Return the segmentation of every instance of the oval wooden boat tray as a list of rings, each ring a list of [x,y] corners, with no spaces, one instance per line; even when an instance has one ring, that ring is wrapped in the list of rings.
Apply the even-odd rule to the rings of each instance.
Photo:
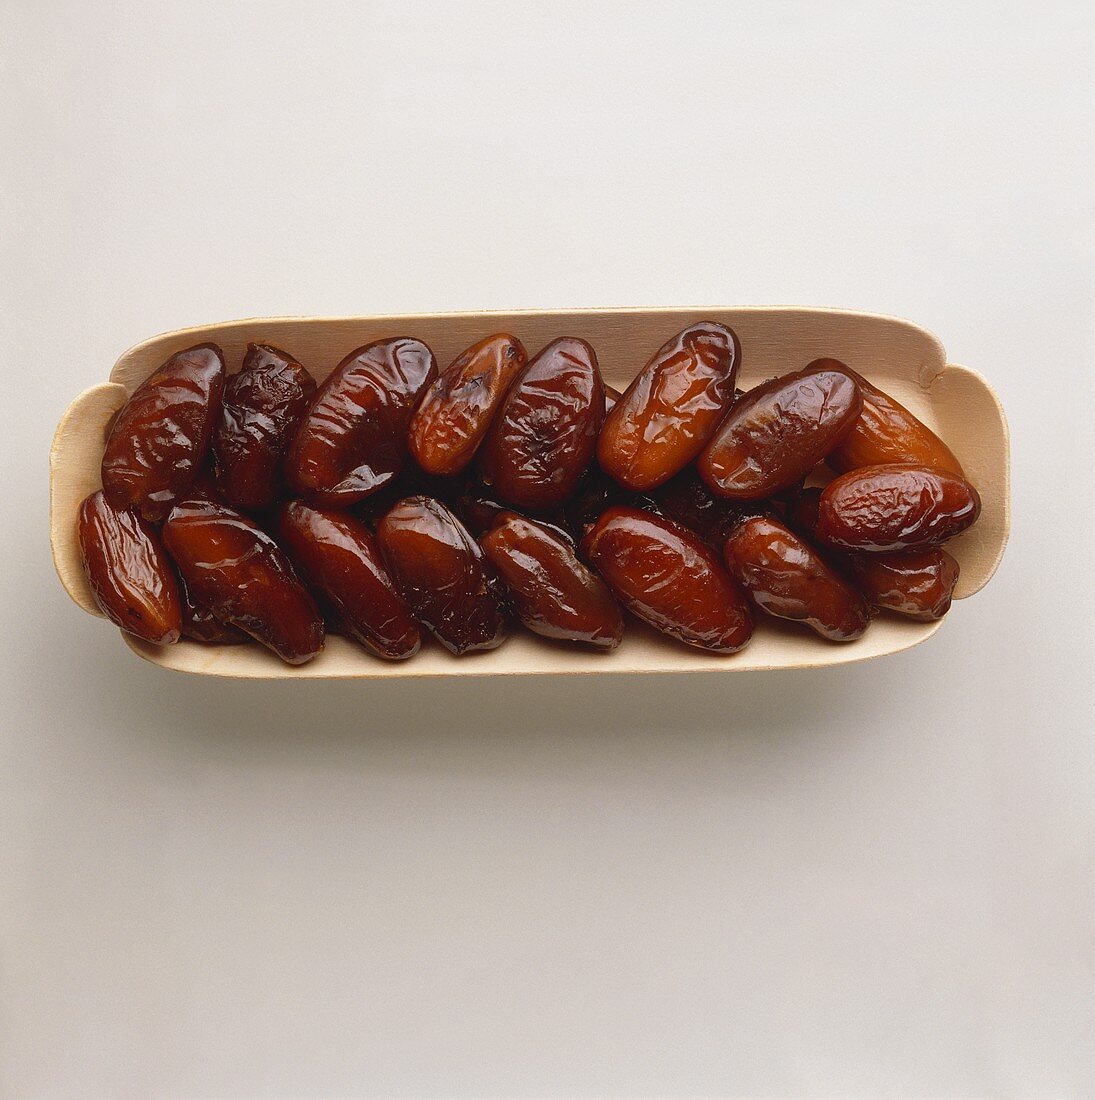
[[[70,597],[87,612],[99,614],[82,570],[76,534],[76,514],[82,498],[100,487],[100,465],[107,423],[133,390],[168,357],[191,344],[212,340],[223,348],[230,371],[237,369],[248,340],[285,347],[321,381],[350,349],[381,338],[409,334],[430,344],[442,369],[462,350],[487,334],[505,330],[519,337],[532,353],[561,334],[583,337],[594,346],[606,381],[622,389],[664,341],[694,320],[709,319],[732,326],[739,336],[744,356],[739,384],[745,389],[774,374],[800,369],[819,355],[838,358],[898,399],[940,434],[958,457],[984,500],[980,522],[948,546],[962,567],[955,595],[960,601],[978,592],[994,574],[1005,547],[1010,525],[1008,428],[999,400],[981,375],[965,367],[947,363],[943,345],[928,331],[901,319],[849,311],[790,307],[723,307],[455,313],[337,318],[257,318],[186,329],[156,336],[130,349],[115,363],[108,382],[89,388],[72,402],[59,424],[51,452],[51,541],[57,572]],[[291,669],[258,645],[211,647],[188,641],[161,648],[121,635],[138,655],[163,667],[199,674],[244,678],[368,678],[547,673],[734,671],[821,667],[863,660],[904,650],[929,638],[945,622],[919,623],[881,614],[862,639],[846,644],[827,643],[806,630],[762,617],[750,646],[734,656],[715,656],[674,643],[630,621],[624,643],[611,654],[590,653],[518,632],[496,651],[456,658],[432,642],[408,662],[384,662],[341,637],[329,637],[325,652],[306,666]]]

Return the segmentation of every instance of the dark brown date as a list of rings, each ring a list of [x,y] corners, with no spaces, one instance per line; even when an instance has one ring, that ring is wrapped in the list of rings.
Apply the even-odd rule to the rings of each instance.
[[[582,551],[628,610],[655,628],[688,645],[720,653],[734,653],[747,643],[753,631],[753,613],[744,593],[716,555],[696,534],[669,520],[627,506],[614,506],[604,513],[582,541]]]
[[[707,542],[715,544],[720,548],[730,528],[739,518],[740,505],[714,495],[693,469],[686,469],[656,490],[654,496],[661,511],[665,515],[700,535]]]
[[[859,589],[871,604],[920,621],[932,621],[943,617],[949,609],[959,574],[958,562],[942,548],[929,547],[882,554],[850,554],[850,567]]]
[[[836,446],[854,423],[862,407],[857,384],[849,375],[835,370],[808,369],[771,380],[750,391],[735,404],[698,461],[698,471],[713,491],[732,500],[758,500],[796,484]]]
[[[114,507],[135,510],[152,522],[159,522],[190,488],[208,450],[213,429],[219,415],[224,384],[224,360],[219,346],[203,343],[177,353],[152,374],[131,396],[114,420],[107,439],[102,464],[103,491]]]
[[[108,501],[101,490],[84,499],[79,512],[78,533],[84,569],[96,602],[106,616],[125,631],[153,644],[168,645],[178,641],[182,627],[180,598],[174,571],[157,534],[147,521],[136,514],[116,507]]]
[[[603,582],[578,559],[573,543],[546,525],[508,512],[502,514],[482,541],[483,551],[507,586],[519,618],[529,630],[548,638],[586,643],[602,650],[614,649],[623,637],[623,619],[615,600]]]
[[[943,441],[914,415],[890,396],[836,359],[817,359],[807,369],[836,370],[846,373],[857,382],[862,396],[862,411],[850,430],[826,460],[834,470],[841,472],[865,466],[900,463],[933,467],[964,477],[964,472],[957,459]]]
[[[315,392],[316,384],[309,372],[288,354],[268,345],[250,343],[244,356],[241,370],[227,379],[220,416],[214,432],[212,445],[216,460],[218,486],[225,500],[234,507],[250,511],[265,511],[275,504],[279,491],[283,456]]]
[[[484,339],[461,354],[433,383],[411,421],[409,433],[409,448],[418,465],[429,474],[454,477],[468,466],[484,438],[497,409],[514,379],[526,365],[527,353],[519,340],[507,334],[499,334]]]
[[[219,621],[237,627],[293,665],[303,664],[317,655],[324,645],[323,621],[310,594],[303,587],[282,551],[270,536],[247,517],[227,505],[194,496],[175,505],[163,529],[164,540],[194,600],[212,612]]]
[[[351,352],[316,392],[290,446],[283,469],[289,489],[313,503],[330,507],[346,507],[371,495],[395,478],[406,460],[406,431],[420,397],[436,376],[435,356],[425,344],[409,337],[377,342]]]
[[[574,539],[580,541],[605,510],[614,505],[625,505],[658,514],[662,511],[658,502],[652,497],[631,492],[594,466],[564,507],[562,525]]]
[[[604,416],[604,390],[593,349],[583,340],[565,336],[549,344],[529,362],[511,386],[493,422],[484,449],[483,474],[487,482],[503,501],[522,510],[545,513],[559,507],[570,497],[591,460]]]
[[[251,640],[249,636],[233,627],[223,624],[206,608],[196,602],[186,586],[185,582],[179,577],[179,592],[182,610],[182,634],[185,638],[205,644],[214,645],[230,645],[247,643]]]
[[[387,566],[416,617],[453,654],[497,648],[508,634],[507,615],[497,579],[478,544],[445,504],[431,498],[416,495],[399,502],[378,522],[377,540]]]
[[[850,641],[862,636],[870,622],[867,604],[856,590],[836,573],[808,543],[775,518],[755,517],[743,521],[729,534],[724,547],[724,557],[729,571],[746,589],[760,608],[775,617],[802,622],[823,637],[833,641]]]
[[[691,325],[665,343],[638,374],[607,417],[598,441],[597,454],[601,468],[624,486],[636,491],[649,491],[669,480],[700,453],[731,406],[741,356],[740,345],[734,332],[725,326],[705,321]]]
[[[341,628],[376,655],[388,659],[405,659],[417,652],[421,641],[419,627],[387,571],[373,535],[362,522],[343,512],[313,508],[298,500],[283,506],[278,514],[277,531],[280,542],[303,577],[333,608]]]
[[[889,464],[855,469],[838,477],[824,488],[819,499],[816,535],[825,543],[850,549],[876,552],[939,544],[971,526],[980,514],[981,502],[976,490],[961,477],[936,469],[913,465]]]

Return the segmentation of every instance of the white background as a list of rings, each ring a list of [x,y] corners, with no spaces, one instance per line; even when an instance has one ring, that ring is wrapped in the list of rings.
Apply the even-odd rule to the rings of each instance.
[[[1092,1096],[1095,1092],[1095,708],[1091,683],[1095,309],[1095,44],[1089,4],[139,4],[7,2],[2,13],[2,206],[4,710],[0,747],[0,1094],[17,1097],[400,1095]],[[997,578],[921,649],[860,667],[744,676],[372,684],[236,684],[181,678],[139,662],[104,624],[77,611],[54,579],[47,544],[47,448],[61,410],[130,344],[161,330],[241,316],[556,306],[753,303],[825,304],[905,315],[939,333],[953,360],[980,369],[1001,395],[1013,426],[1015,531]]]

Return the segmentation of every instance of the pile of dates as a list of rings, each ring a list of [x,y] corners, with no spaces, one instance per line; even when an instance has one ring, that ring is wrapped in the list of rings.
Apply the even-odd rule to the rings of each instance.
[[[611,651],[623,638],[625,611],[682,643],[724,655],[740,650],[752,636],[757,609],[843,643],[861,636],[878,609],[926,621],[946,614],[959,570],[941,544],[976,522],[981,501],[948,447],[908,410],[839,361],[821,358],[744,393],[735,388],[742,351],[733,330],[700,321],[663,344],[622,395],[603,383],[593,347],[575,336],[556,339],[531,357],[511,334],[489,335],[439,373],[431,348],[410,336],[383,340],[350,352],[321,385],[286,350],[250,343],[239,371],[227,376],[221,349],[205,343],[174,354],[132,396],[108,429],[101,485],[80,507],[79,536],[87,576],[100,607],[119,627],[151,643],[168,646],[183,637],[211,645],[257,641],[294,666],[316,657],[328,632],[343,634],[380,658],[400,660],[417,653],[426,630],[453,654],[492,649],[503,643],[515,619],[545,638]],[[822,463],[831,471],[823,488],[805,487]]]

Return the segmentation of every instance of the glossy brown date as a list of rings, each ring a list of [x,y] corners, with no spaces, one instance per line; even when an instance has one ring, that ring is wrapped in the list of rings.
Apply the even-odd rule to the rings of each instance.
[[[284,505],[277,515],[277,532],[279,541],[306,581],[333,608],[340,627],[377,656],[389,659],[406,659],[418,651],[421,639],[418,625],[389,574],[374,537],[364,523],[343,512],[314,508],[295,500]]]
[[[310,594],[303,587],[282,551],[270,536],[247,517],[227,505],[201,497],[193,497],[176,504],[164,525],[163,538],[193,599],[211,611],[219,621],[237,627],[293,665],[303,664],[317,655],[324,645],[323,621]]]
[[[877,552],[938,544],[958,534],[973,524],[979,515],[981,504],[977,491],[961,477],[936,469],[913,465],[889,464],[855,469],[838,477],[824,488],[818,501],[817,537],[825,543],[850,549]]]
[[[948,553],[937,546],[882,554],[850,554],[850,567],[858,588],[872,605],[921,621],[932,621],[943,617],[950,608],[959,573],[958,562]]]
[[[669,480],[700,453],[731,406],[741,353],[737,336],[728,327],[705,321],[691,325],[665,343],[638,374],[607,417],[598,441],[597,454],[601,468],[624,486],[635,491],[649,491]]]
[[[626,608],[649,625],[686,644],[719,653],[734,653],[747,643],[753,631],[753,614],[745,594],[724,567],[717,554],[694,533],[669,520],[627,506],[614,506],[603,514],[582,541],[582,551]]]
[[[97,605],[110,620],[130,634],[157,645],[167,645],[178,641],[182,627],[180,598],[174,571],[157,534],[147,521],[136,514],[116,507],[108,501],[101,490],[87,497],[81,505],[78,520],[78,535],[84,569]]]
[[[159,522],[190,488],[208,450],[213,429],[219,415],[224,384],[224,360],[219,346],[203,343],[177,353],[152,374],[131,396],[114,420],[107,439],[102,464],[103,491],[114,507],[135,510],[152,522]]]
[[[964,472],[957,459],[943,441],[913,414],[889,395],[836,359],[819,359],[812,362],[807,369],[836,370],[846,373],[858,383],[863,403],[861,413],[849,432],[827,458],[827,462],[835,471],[842,472],[865,466],[900,463],[933,467],[964,477]]]
[[[482,468],[485,480],[503,501],[521,510],[547,512],[559,507],[570,497],[591,460],[604,416],[604,390],[593,349],[583,340],[565,336],[549,344],[529,362],[511,386],[494,419],[484,449]]]
[[[273,507],[278,497],[283,457],[316,389],[315,381],[306,369],[288,354],[268,345],[250,343],[244,356],[241,370],[227,379],[220,416],[214,431],[212,444],[216,462],[217,481],[223,498],[234,507],[250,511],[263,511]]]
[[[758,500],[796,484],[825,457],[851,428],[863,407],[856,382],[846,374],[835,370],[806,369],[771,380],[746,393],[733,407],[698,461],[698,471],[714,492],[733,500]]]
[[[290,491],[317,505],[345,508],[365,498],[393,480],[405,463],[407,429],[419,399],[437,375],[434,355],[423,342],[409,338],[398,338],[370,344],[350,353],[320,387],[311,402],[289,448],[283,469]]]
[[[808,543],[775,518],[755,517],[743,521],[729,534],[724,547],[724,557],[729,571],[746,589],[760,608],[775,617],[802,622],[823,637],[833,641],[851,641],[863,635],[870,622],[867,604],[857,591],[832,569]]]
[[[412,419],[409,432],[409,450],[420,467],[429,474],[454,477],[467,467],[485,437],[493,416],[514,379],[526,365],[527,353],[519,340],[507,334],[497,334],[481,341],[465,351],[434,381]]]
[[[508,588],[518,616],[529,630],[548,638],[586,643],[602,650],[614,649],[623,637],[623,621],[618,605],[605,584],[578,559],[573,543],[544,524],[508,512],[502,514],[482,541],[484,552]]]
[[[455,654],[497,648],[508,634],[507,615],[499,584],[479,545],[444,503],[418,495],[399,502],[378,522],[377,543],[400,591],[416,616],[446,648]]]

